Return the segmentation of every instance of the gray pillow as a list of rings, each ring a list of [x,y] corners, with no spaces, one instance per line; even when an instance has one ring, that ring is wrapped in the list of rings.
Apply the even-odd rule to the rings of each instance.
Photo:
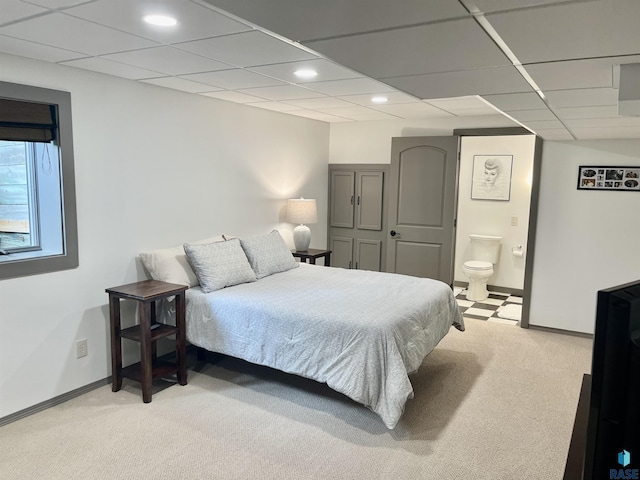
[[[256,276],[250,265],[238,239],[206,244],[184,244],[185,253],[197,276],[203,292],[207,293],[227,287],[243,283],[256,281]]]
[[[260,279],[273,274],[289,270],[299,266],[285,242],[277,230],[273,230],[271,233],[267,234],[250,237],[245,239],[241,239],[241,245],[257,278]]]

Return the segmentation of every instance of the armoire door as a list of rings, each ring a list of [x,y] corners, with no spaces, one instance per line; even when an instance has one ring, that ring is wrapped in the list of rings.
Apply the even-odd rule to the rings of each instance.
[[[455,211],[459,136],[444,137],[392,137],[392,148],[388,221],[387,271],[441,280],[449,285],[453,283]]]
[[[329,248],[332,252],[331,257],[331,267],[352,268],[353,264],[353,238],[336,236],[330,236]]]
[[[356,174],[356,199],[357,221],[356,228],[362,230],[374,230],[378,231],[382,230],[383,194],[383,185],[384,173],[381,171],[358,171]]]
[[[330,220],[329,227],[354,228],[354,210],[355,196],[354,171],[338,171],[331,171],[330,186]]]

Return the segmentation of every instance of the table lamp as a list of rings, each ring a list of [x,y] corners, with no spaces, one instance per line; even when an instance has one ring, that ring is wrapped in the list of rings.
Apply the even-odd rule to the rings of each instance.
[[[293,238],[296,251],[305,252],[308,250],[311,239],[311,230],[304,224],[310,224],[317,223],[317,214],[316,199],[289,199],[287,202],[287,221],[291,223],[298,224],[293,231]]]

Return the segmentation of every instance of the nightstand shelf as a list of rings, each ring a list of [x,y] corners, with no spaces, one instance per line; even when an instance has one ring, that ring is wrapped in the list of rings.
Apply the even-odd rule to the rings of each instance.
[[[150,339],[153,341],[176,334],[177,330],[174,326],[157,323],[151,325]],[[121,331],[120,335],[121,337],[140,342],[142,338],[141,326],[137,325],[136,326],[130,327]]]
[[[123,376],[142,383],[142,396],[145,403],[152,402],[152,382],[154,378],[165,377],[175,374],[181,385],[187,385],[186,360],[185,293],[187,286],[152,280],[148,280],[106,289],[109,296],[112,369],[112,392],[121,390]],[[120,306],[121,298],[138,301],[139,324],[125,329],[121,329]],[[156,322],[156,301],[173,296],[176,315],[176,325],[172,326]],[[156,340],[175,335],[176,348],[175,362],[161,362],[156,357]],[[140,342],[141,362],[122,368],[122,338]]]

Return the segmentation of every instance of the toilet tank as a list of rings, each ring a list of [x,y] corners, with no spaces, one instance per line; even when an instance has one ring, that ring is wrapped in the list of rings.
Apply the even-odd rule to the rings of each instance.
[[[498,262],[502,237],[498,236],[481,235],[477,234],[470,234],[471,260],[480,261],[485,261],[494,264]]]

